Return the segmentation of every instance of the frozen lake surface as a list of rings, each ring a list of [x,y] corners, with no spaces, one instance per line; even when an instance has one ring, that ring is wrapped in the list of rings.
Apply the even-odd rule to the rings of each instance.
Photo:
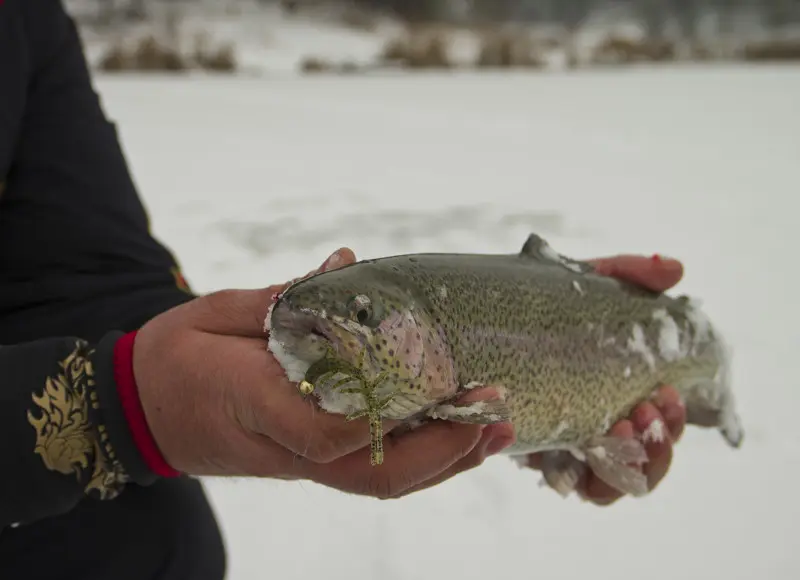
[[[800,397],[800,314],[794,258],[800,245],[800,68],[727,67],[540,74],[421,74],[414,77],[233,79],[134,77],[97,79],[107,113],[117,122],[137,182],[151,215],[153,231],[173,249],[196,291],[265,286],[307,272],[339,245],[349,245],[362,258],[409,251],[517,252],[530,230],[541,234],[563,253],[583,258],[622,252],[665,254],[683,259],[687,272],[678,290],[700,297],[733,346],[735,386],[746,431],[744,448],[732,452],[717,433],[690,427],[677,450],[671,472],[653,496],[599,509],[538,486],[539,474],[521,470],[506,458],[492,458],[477,470],[396,503],[351,497],[307,483],[207,479],[206,483],[226,535],[232,580],[281,579],[391,580],[521,578],[616,580],[627,575],[655,580],[754,579],[787,580],[800,578],[800,503],[794,494],[800,471],[800,431],[793,423]]]

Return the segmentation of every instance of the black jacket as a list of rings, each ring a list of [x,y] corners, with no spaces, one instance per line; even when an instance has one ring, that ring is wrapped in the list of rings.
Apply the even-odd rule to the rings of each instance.
[[[0,577],[29,546],[25,542],[69,542],[73,537],[113,545],[107,530],[93,533],[85,524],[108,517],[112,525],[133,525],[123,507],[126,501],[139,502],[138,525],[157,527],[183,515],[174,513],[180,494],[196,496],[196,503],[182,507],[189,520],[203,513],[206,537],[194,547],[219,549],[213,518],[195,481],[159,480],[147,468],[133,444],[116,393],[112,354],[116,339],[161,312],[193,298],[171,253],[150,234],[147,216],[127,168],[114,124],[106,118],[97,94],[93,90],[76,27],[59,0],[0,0],[0,346]],[[88,564],[74,578],[88,578],[100,573]],[[131,567],[131,577],[152,577]],[[217,578],[218,565],[201,577]],[[158,499],[158,493],[173,493],[169,500]],[[127,575],[115,572],[107,577],[123,578]],[[24,578],[40,577],[28,571]]]

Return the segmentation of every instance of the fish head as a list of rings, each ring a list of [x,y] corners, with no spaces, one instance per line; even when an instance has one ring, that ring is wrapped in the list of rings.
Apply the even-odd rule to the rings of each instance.
[[[270,348],[287,373],[289,380],[315,382],[308,370],[317,366],[323,370],[331,367],[316,364],[323,360],[331,361],[340,369],[350,368],[349,374],[373,381],[382,376],[383,386],[379,394],[393,393],[405,398],[405,408],[412,410],[446,397],[444,386],[453,387],[452,374],[444,371],[452,367],[443,347],[443,338],[427,305],[410,284],[392,271],[364,262],[316,275],[301,281],[287,289],[274,304],[269,318]],[[318,395],[331,396],[323,386],[316,389]],[[347,369],[340,374],[348,375]]]

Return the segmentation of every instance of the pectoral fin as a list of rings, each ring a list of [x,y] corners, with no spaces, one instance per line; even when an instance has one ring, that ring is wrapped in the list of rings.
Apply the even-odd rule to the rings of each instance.
[[[586,470],[586,464],[579,460],[570,451],[547,451],[542,454],[541,470],[545,483],[563,497],[566,497],[574,491],[580,479]]]
[[[649,460],[644,445],[636,439],[605,436],[595,438],[589,446],[584,450],[586,461],[596,476],[612,487],[624,493],[639,497],[649,493],[647,476],[638,468]]]
[[[472,424],[493,424],[511,422],[511,410],[505,402],[500,400],[490,400],[465,403],[453,403],[440,405],[428,411],[428,416],[435,419],[442,419],[456,422]]]

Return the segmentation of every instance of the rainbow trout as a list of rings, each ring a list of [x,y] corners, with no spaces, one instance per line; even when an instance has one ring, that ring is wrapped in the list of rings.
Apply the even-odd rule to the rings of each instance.
[[[543,238],[532,233],[517,255],[426,254],[403,255],[363,261],[293,283],[272,306],[265,323],[271,352],[304,394],[315,394],[323,410],[352,418],[368,417],[372,434],[372,464],[383,462],[381,419],[396,419],[411,427],[436,419],[485,424],[512,421],[517,441],[504,452],[513,456],[543,451],[543,476],[561,494],[569,493],[587,464],[601,479],[624,492],[640,496],[648,492],[645,475],[630,466],[647,461],[643,441],[607,436],[609,428],[666,383],[681,392],[690,425],[717,428],[730,446],[738,449],[744,436],[731,388],[729,352],[722,338],[693,300],[686,296],[672,297],[594,272],[592,265],[557,254]],[[498,386],[504,396],[500,401],[459,404],[458,398],[475,386]],[[663,437],[663,425],[656,423],[645,436]]]

